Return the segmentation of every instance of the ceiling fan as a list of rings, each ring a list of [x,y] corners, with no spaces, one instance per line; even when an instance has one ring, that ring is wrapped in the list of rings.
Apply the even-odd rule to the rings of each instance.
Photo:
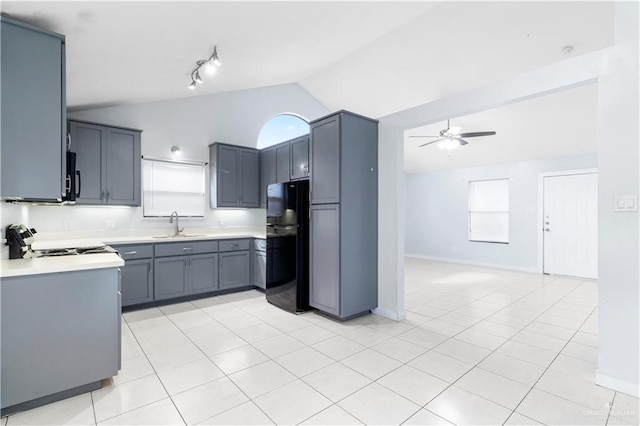
[[[433,144],[437,142],[440,149],[447,150],[451,150],[469,144],[465,139],[466,138],[497,135],[495,131],[470,132],[464,133],[460,133],[461,129],[459,126],[450,126],[449,120],[447,120],[447,128],[440,131],[438,136],[416,135],[410,135],[409,138],[414,138],[418,137],[423,138],[437,138],[434,140],[418,146],[421,147]]]

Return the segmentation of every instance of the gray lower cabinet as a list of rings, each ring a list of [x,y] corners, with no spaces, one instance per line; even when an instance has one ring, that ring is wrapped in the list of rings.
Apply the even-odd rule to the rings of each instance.
[[[2,142],[2,154],[0,158],[0,196],[7,199],[13,198],[48,201],[60,201],[64,193],[66,169],[66,116],[65,37],[2,16],[0,20],[1,111],[0,138]],[[28,161],[28,173],[25,166]]]
[[[129,260],[125,262],[125,266],[121,268],[122,278],[122,306],[128,306],[141,303],[150,302],[154,300],[153,289],[153,264],[151,259],[141,259],[137,260]]]
[[[154,262],[155,281],[155,300],[159,300],[179,297],[188,295],[214,291],[218,289],[218,279],[217,271],[218,255],[215,253],[197,255],[161,258],[156,258]]]
[[[255,239],[253,248],[251,269],[252,273],[252,284],[262,289],[266,289],[266,278],[267,270],[266,272],[267,265],[266,240],[262,239]]]
[[[1,378],[2,388],[1,399],[2,415],[30,408],[100,388],[102,380],[117,374],[120,348],[119,326],[121,321],[118,292],[118,268],[86,270],[4,278],[0,290],[0,321],[2,341],[1,350]]]
[[[312,205],[310,209],[310,286],[309,292],[310,296],[310,306],[337,316],[340,312],[340,210],[338,204]]]
[[[69,120],[68,124],[70,145],[71,150],[76,153],[76,166],[77,172],[76,191],[79,195],[76,200],[76,204],[105,205],[141,206],[141,130],[121,128],[94,123],[74,120]]]
[[[187,281],[186,277],[188,256],[157,258],[154,262],[154,288],[155,300],[159,300],[173,298],[187,295]]]
[[[252,285],[250,283],[250,263],[249,250],[243,251],[220,253],[220,261],[219,265],[220,269],[219,277],[220,283],[220,289],[223,290]]]
[[[219,286],[220,290],[224,290],[249,286],[251,285],[251,260],[250,255],[251,239],[239,239],[237,240],[223,240],[219,242]]]
[[[194,294],[214,291],[218,289],[218,254],[204,254],[202,255],[194,255],[189,257],[187,278],[188,284],[188,294]]]
[[[121,282],[122,306],[127,306],[154,301],[153,286],[153,244],[134,244],[132,245],[114,245],[112,246],[125,261],[125,265],[121,269]]]
[[[210,202],[211,208],[225,207],[244,208],[256,208],[260,206],[260,160],[259,151],[249,148],[224,144],[216,142],[210,145],[210,185],[211,197]]]

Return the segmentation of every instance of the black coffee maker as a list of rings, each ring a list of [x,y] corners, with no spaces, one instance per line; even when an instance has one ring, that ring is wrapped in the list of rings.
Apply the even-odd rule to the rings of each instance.
[[[33,252],[30,249],[30,245],[33,240],[36,230],[33,228],[29,229],[25,225],[19,224],[13,224],[6,227],[6,236],[7,244],[9,247],[9,259],[15,259],[30,258]]]

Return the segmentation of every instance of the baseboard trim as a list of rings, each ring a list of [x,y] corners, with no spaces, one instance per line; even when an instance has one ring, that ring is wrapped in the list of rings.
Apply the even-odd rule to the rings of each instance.
[[[596,384],[601,386],[615,390],[635,397],[640,397],[640,388],[638,384],[634,384],[602,373],[598,370],[596,373]]]
[[[446,258],[431,256],[416,254],[405,254],[405,257],[409,257],[427,260],[458,264],[491,268],[498,269],[508,270],[520,272],[535,273],[541,273],[535,267],[529,268],[501,264],[497,264],[482,262],[470,261],[466,260],[450,258]]]
[[[391,319],[395,321],[401,321],[406,319],[406,315],[404,311],[402,312],[397,312],[384,309],[380,308],[373,308],[372,313],[383,317]]]

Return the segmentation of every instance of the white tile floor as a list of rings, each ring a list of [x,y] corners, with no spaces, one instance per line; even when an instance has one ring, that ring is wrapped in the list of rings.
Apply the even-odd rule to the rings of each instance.
[[[638,424],[638,399],[594,385],[597,349],[597,282],[408,259],[406,263],[406,320],[398,323],[372,314],[343,324],[312,313],[295,316],[267,304],[262,293],[251,291],[123,314],[123,367],[119,375],[100,390],[2,419],[2,425],[35,424],[342,424],[623,424]]]

